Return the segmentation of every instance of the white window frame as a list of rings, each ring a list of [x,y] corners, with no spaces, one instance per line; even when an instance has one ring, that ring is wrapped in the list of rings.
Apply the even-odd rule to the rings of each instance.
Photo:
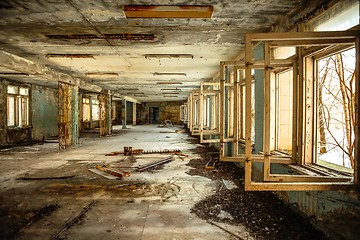
[[[8,89],[11,87],[16,89],[15,93],[7,93],[7,127],[10,128],[25,128],[29,126],[30,124],[30,101],[29,103],[30,88],[28,87],[13,85],[8,85],[7,88]],[[9,108],[9,98],[13,98],[14,100],[14,105],[12,111]],[[13,118],[13,124],[9,124],[9,117]],[[26,92],[22,94],[22,90]],[[13,116],[9,116],[9,114],[13,114]]]

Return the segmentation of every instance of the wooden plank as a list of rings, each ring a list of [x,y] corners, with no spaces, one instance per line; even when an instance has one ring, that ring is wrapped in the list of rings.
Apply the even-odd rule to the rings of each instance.
[[[295,164],[295,162],[290,158],[272,157],[271,158],[271,163],[274,164],[284,164],[288,165],[291,164]],[[226,162],[245,162],[245,158],[246,159],[244,155],[238,155],[236,156],[228,156],[224,157],[221,161]],[[264,160],[263,155],[259,156],[255,156],[253,153],[251,161],[260,163],[264,162]]]
[[[271,59],[271,63],[267,65],[272,68],[287,67],[291,67],[293,63],[294,60],[290,58],[288,59]],[[223,61],[224,65],[229,66],[233,66],[238,68],[239,69],[245,69],[245,62],[243,61]],[[253,60],[252,65],[251,67],[254,69],[263,69],[265,64],[264,60]]]
[[[204,138],[203,143],[219,143],[220,141],[220,139],[205,139]]]
[[[192,123],[192,94],[191,92],[188,98],[188,104],[187,102],[188,108],[188,121],[187,126],[191,133]]]
[[[203,94],[204,88],[204,86],[201,82],[200,87],[199,105],[199,120],[198,125],[199,127],[200,143],[202,143],[203,138],[203,134],[204,122],[203,124],[204,118],[204,108],[203,104],[204,98],[204,92]]]
[[[313,191],[336,190],[354,190],[356,186],[352,183],[348,183],[334,182],[336,183],[328,182],[306,182],[308,183],[300,182],[295,182],[287,183],[289,182],[279,183],[271,183],[255,182],[251,182],[247,185],[245,185],[245,191]]]
[[[332,44],[343,45],[347,45],[354,42],[354,38],[340,39],[342,40],[336,39],[328,39],[324,40],[320,38],[319,39],[293,40],[279,40],[267,41],[274,47],[278,47],[297,46],[302,47],[321,46],[323,47]]]
[[[220,62],[220,80],[219,78],[220,83],[219,87],[220,87],[219,99],[219,103],[220,109],[219,114],[220,122],[219,120],[220,127],[219,132],[220,130],[220,149],[219,154],[220,152],[220,158],[225,155],[224,147],[224,143],[225,123],[225,107],[224,109],[225,103],[225,66],[223,62]]]
[[[252,34],[245,34],[245,64],[246,62],[245,71],[245,86],[246,90],[245,103],[246,108],[245,111],[245,164],[245,174],[244,181],[245,189],[249,189],[250,187],[252,176],[252,164],[251,160],[252,150],[251,131],[252,123],[251,101],[252,103],[251,92],[252,80],[251,67],[253,59],[251,38],[252,40]]]
[[[203,130],[203,134],[206,135],[218,135],[221,133],[219,131],[215,130]]]
[[[356,62],[355,66],[357,66],[355,69],[355,105],[354,109],[355,113],[354,134],[355,134],[354,151],[354,157],[355,161],[354,166],[354,182],[359,185],[360,183],[359,175],[360,173],[360,139],[359,141],[360,135],[360,126],[359,115],[360,100],[359,96],[360,90],[360,38],[359,35],[356,39],[355,50],[356,48]]]
[[[239,70],[236,66],[234,69],[234,113],[233,123],[234,127],[234,131],[233,138],[234,138],[233,155],[237,155],[239,151],[238,152],[239,144],[238,146],[239,138]]]
[[[263,180],[265,181],[269,181],[284,182],[350,182],[352,181],[352,177],[343,177],[323,176],[318,176],[302,175],[298,175],[278,174],[270,174],[270,175],[265,177],[267,178]]]
[[[325,44],[327,40],[332,40],[336,39],[339,42],[344,39],[353,39],[354,42],[357,36],[360,36],[360,31],[356,30],[350,31],[334,31],[312,32],[278,32],[256,33],[251,33],[251,41],[278,41],[282,40],[287,41],[291,40],[292,41],[315,40],[322,39]]]
[[[270,149],[270,132],[271,102],[271,88],[270,77],[271,71],[269,67],[271,54],[271,50],[270,46],[268,42],[265,42],[264,47],[264,64],[265,62],[264,71],[264,130],[263,128],[264,134],[263,142],[264,160],[263,171],[264,179],[270,175],[270,154],[271,156]]]
[[[305,95],[305,102],[304,106],[307,106],[304,110],[305,117],[304,120],[305,127],[304,142],[305,149],[304,150],[304,154],[303,163],[306,164],[312,163],[314,158],[313,154],[314,154],[313,150],[314,140],[314,126],[315,128],[314,120],[314,116],[316,107],[314,107],[314,86],[315,82],[314,73],[314,62],[312,58],[305,58],[305,68],[304,73],[306,74],[304,79],[305,87],[304,85]]]
[[[299,158],[299,153],[298,155],[299,149],[299,141],[298,130],[299,121],[293,121],[296,119],[300,119],[302,118],[298,118],[299,114],[298,109],[299,109],[298,104],[299,89],[299,85],[298,83],[299,81],[298,76],[299,72],[298,71],[297,62],[294,61],[293,70],[293,103],[292,101],[293,107],[293,111],[292,118],[293,116],[292,131],[292,159],[294,159],[298,164],[300,163]]]

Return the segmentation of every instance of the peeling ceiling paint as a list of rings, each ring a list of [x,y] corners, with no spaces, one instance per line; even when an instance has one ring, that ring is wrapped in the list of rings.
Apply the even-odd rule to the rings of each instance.
[[[123,5],[148,5],[149,1],[69,0],[2,0],[0,4],[0,45],[1,49],[34,62],[102,87],[106,90],[111,90],[120,95],[127,95],[141,101],[159,101],[182,100],[186,98],[191,90],[198,88],[201,82],[209,81],[217,75],[220,61],[234,60],[244,48],[244,34],[250,32],[266,32],[279,21],[291,24],[330,1],[283,0],[252,0],[186,1],[166,0],[151,1],[151,5],[213,5],[214,11],[212,18],[181,19],[165,18],[126,18],[122,10]],[[41,76],[4,75],[0,77],[55,87],[57,82],[37,81]],[[175,87],[181,90],[174,98],[168,97],[164,98],[164,88],[174,88],[173,84],[155,84],[159,82],[181,82]],[[191,54],[194,58],[145,58],[145,54]],[[93,54],[94,58],[45,57],[50,54]],[[184,73],[185,75],[169,75],[153,74],[162,72],[171,73]],[[138,89],[139,94],[132,93],[127,89]]]

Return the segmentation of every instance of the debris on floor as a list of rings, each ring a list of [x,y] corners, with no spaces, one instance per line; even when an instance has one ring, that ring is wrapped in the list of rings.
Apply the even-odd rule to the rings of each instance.
[[[172,149],[156,150],[152,150],[144,151],[144,149],[134,149],[130,146],[128,147],[124,147],[124,151],[112,152],[104,155],[107,156],[112,156],[123,155],[127,156],[132,155],[149,154],[162,153],[174,153],[174,154],[182,152],[178,149]]]
[[[165,127],[173,127],[172,121],[170,120],[165,120],[164,122],[157,126],[158,127],[162,127],[160,128]]]
[[[155,167],[159,165],[167,163],[173,160],[174,160],[173,156],[169,156],[153,162],[151,162],[147,164],[139,166],[136,171],[140,172],[148,169],[151,168]]]
[[[213,170],[215,169],[216,161],[214,159],[210,158],[210,159],[206,164],[204,168],[206,169],[204,170]]]
[[[69,179],[75,177],[75,175],[68,175],[64,176],[60,176],[46,177],[30,177],[28,176],[17,178],[17,180],[45,180],[62,179]]]
[[[253,237],[260,240],[283,239],[317,239],[322,240],[327,239],[325,235],[313,227],[308,219],[304,219],[281,200],[276,195],[271,192],[248,192],[244,190],[243,181],[244,171],[234,163],[228,162],[218,162],[216,166],[216,171],[208,171],[204,168],[211,158],[210,154],[213,150],[209,147],[205,148],[199,147],[193,150],[202,156],[200,159],[193,159],[187,164],[193,168],[186,174],[204,176],[214,180],[218,180],[221,185],[215,194],[207,196],[206,198],[196,203],[191,210],[195,214],[202,219],[213,222],[245,226],[251,233]]]
[[[128,172],[120,172],[116,170],[108,168],[109,167],[102,165],[104,166],[101,166],[97,165],[96,168],[97,169],[99,170],[107,173],[117,177],[120,178],[126,177],[130,176],[130,173]]]
[[[96,201],[92,201],[91,203],[82,210],[80,214],[73,218],[64,225],[51,239],[53,240],[55,239],[59,239],[59,237],[64,231],[72,226],[77,222],[79,222],[82,217],[95,205]]]

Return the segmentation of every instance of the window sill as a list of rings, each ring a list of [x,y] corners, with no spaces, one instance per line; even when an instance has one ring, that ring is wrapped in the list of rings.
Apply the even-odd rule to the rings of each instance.
[[[334,169],[318,165],[319,164],[307,164],[302,166],[296,165],[287,165],[290,169],[295,171],[297,173],[302,175],[317,176],[340,177],[351,177],[353,176],[353,172],[349,172],[339,171],[338,169]]]
[[[23,130],[27,130],[32,128],[32,126],[20,126],[22,127],[16,126],[8,126],[7,129],[10,130],[20,130],[18,131]]]

